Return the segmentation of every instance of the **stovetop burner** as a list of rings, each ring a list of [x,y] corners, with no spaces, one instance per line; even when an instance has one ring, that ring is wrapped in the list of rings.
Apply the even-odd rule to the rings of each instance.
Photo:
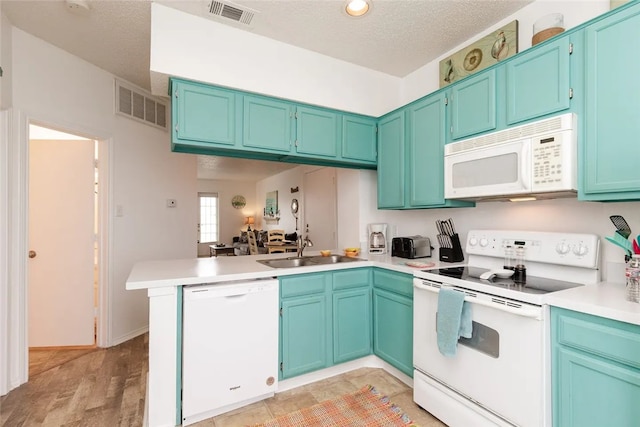
[[[582,284],[532,276],[527,276],[524,283],[516,283],[512,278],[504,279],[495,277],[490,280],[479,279],[479,275],[490,270],[471,266],[461,266],[459,267],[444,268],[431,270],[422,270],[425,272],[453,278],[470,282],[497,287],[503,289],[531,294],[545,294],[572,288],[574,287],[583,286]]]

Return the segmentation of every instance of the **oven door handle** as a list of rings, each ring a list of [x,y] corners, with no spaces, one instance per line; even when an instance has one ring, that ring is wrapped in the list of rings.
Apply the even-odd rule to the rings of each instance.
[[[485,301],[475,297],[465,296],[464,300],[469,303],[476,304],[502,311],[521,316],[535,319],[542,320],[542,308],[529,308],[525,307],[517,308],[498,303]],[[429,291],[435,293],[439,293],[439,289],[434,287],[429,286],[414,282],[414,286],[416,289]]]

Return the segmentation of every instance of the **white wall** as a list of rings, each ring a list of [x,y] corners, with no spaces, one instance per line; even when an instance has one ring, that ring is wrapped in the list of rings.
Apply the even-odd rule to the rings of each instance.
[[[111,202],[114,214],[116,206],[121,206],[123,215],[119,217],[111,216],[110,256],[111,264],[109,288],[110,312],[109,344],[118,343],[146,330],[148,323],[148,299],[145,291],[125,291],[125,282],[134,263],[141,260],[195,257],[196,228],[192,225],[197,223],[196,159],[193,155],[170,153],[169,133],[114,115],[114,76],[18,29],[13,27],[13,107],[32,118],[50,125],[63,127],[67,130],[81,130],[101,139],[110,139]],[[166,198],[178,199],[178,208],[166,208]],[[10,144],[20,144],[18,140],[12,140]],[[24,283],[11,285],[23,287]]]
[[[0,14],[0,64],[3,70],[3,76],[0,80],[0,109],[7,109],[11,104],[11,78],[12,74],[11,57],[11,25],[4,13]]]
[[[203,18],[188,14],[153,2],[152,6],[151,47],[152,92],[161,95],[167,94],[167,75],[177,76],[307,103],[375,116],[379,116],[389,111],[389,106],[399,104],[401,79],[260,36]]]
[[[250,216],[254,216],[258,213],[256,198],[256,182],[248,181],[237,181],[221,180],[199,179],[197,186],[198,192],[214,192],[218,194],[219,200],[219,242],[231,245],[233,241],[233,237],[239,236],[241,231],[248,227],[244,224],[245,217]],[[240,209],[235,209],[230,202],[235,195],[242,195],[246,200],[246,204],[244,208]],[[209,256],[209,247],[200,249],[198,256]],[[262,208],[258,211],[262,212]]]

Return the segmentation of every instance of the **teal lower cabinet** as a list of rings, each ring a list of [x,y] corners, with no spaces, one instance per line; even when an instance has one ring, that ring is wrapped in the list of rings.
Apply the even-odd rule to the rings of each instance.
[[[409,376],[413,377],[413,301],[412,276],[408,274],[397,273],[375,268],[373,275],[373,340],[374,344],[373,353]]]
[[[638,426],[640,418],[640,326],[558,308],[552,307],[552,369],[553,391],[553,426],[558,427],[593,427],[606,426],[627,427]]]
[[[371,314],[371,295],[370,278],[371,272],[370,268],[347,270],[333,273],[333,363],[340,363],[369,355],[372,351]]]
[[[305,373],[324,368],[330,365],[330,311],[328,295],[331,283],[331,273],[312,273],[301,275],[289,276],[280,279],[281,311],[281,329],[280,333],[281,361],[280,371],[282,378],[288,378]]]

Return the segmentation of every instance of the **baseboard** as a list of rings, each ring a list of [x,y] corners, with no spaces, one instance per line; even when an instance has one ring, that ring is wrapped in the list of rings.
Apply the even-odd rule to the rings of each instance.
[[[355,370],[366,367],[371,368],[381,368],[407,385],[413,388],[413,379],[386,362],[375,355],[370,355],[362,358],[347,362],[317,371],[301,375],[285,380],[279,381],[276,394],[288,390]]]
[[[73,350],[86,350],[93,349],[97,348],[96,344],[91,345],[86,345],[64,346],[51,346],[33,347],[29,347],[29,351],[40,351]]]
[[[143,327],[133,331],[127,334],[112,340],[109,346],[109,347],[113,346],[118,345],[136,337],[148,332],[149,330],[149,326],[147,325]]]

